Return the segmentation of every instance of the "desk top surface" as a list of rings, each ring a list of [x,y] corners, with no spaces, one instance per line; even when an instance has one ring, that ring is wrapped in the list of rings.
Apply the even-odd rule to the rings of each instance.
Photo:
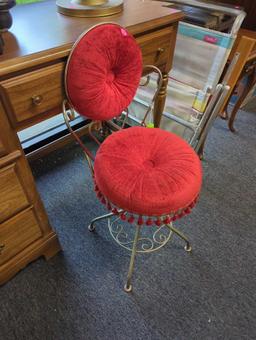
[[[143,33],[143,30],[152,30],[159,26],[166,25],[179,20],[183,17],[182,12],[165,7],[166,3],[155,1],[131,0],[124,0],[124,9],[121,13],[107,17],[95,18],[82,18],[65,16],[57,12],[55,1],[51,0],[38,3],[23,5],[17,5],[11,11],[13,18],[13,25],[9,31],[3,34],[5,45],[3,55],[0,56],[0,67],[9,66],[10,62],[13,64],[17,58],[21,58],[44,51],[53,52],[49,50],[70,48],[81,33],[96,24],[103,22],[115,22],[126,28],[134,35]]]

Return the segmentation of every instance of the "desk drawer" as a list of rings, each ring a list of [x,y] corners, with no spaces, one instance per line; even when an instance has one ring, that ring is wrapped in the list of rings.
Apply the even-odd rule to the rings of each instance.
[[[29,245],[36,240],[42,236],[42,234],[32,208],[30,208],[24,211],[23,211],[14,217],[5,222],[0,225],[0,265],[6,262]]]
[[[31,72],[2,82],[0,85],[5,97],[5,103],[7,106],[7,111],[14,125],[28,119],[57,107],[61,104],[63,97],[63,78],[64,62],[56,65],[50,66],[43,69]]]
[[[15,164],[12,164],[0,170],[0,223],[5,220],[14,215],[19,211],[20,211],[29,205],[29,203],[25,193],[18,177],[17,170]]]
[[[172,45],[172,41],[173,33],[174,32],[173,27],[167,27],[167,28],[136,38],[136,40],[140,46],[142,51],[143,61],[143,65],[151,65],[160,66],[169,62]]]

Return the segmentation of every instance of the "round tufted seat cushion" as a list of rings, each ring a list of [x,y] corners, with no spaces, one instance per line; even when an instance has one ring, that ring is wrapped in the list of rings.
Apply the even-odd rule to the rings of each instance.
[[[134,38],[121,26],[114,24],[101,24],[92,28],[78,39],[71,52],[66,67],[65,80],[66,92],[70,103],[77,112],[93,120],[108,120],[119,115],[131,102],[137,90],[142,72],[142,58],[140,49]]]
[[[170,223],[170,217],[173,220],[189,212],[194,205],[200,191],[202,180],[202,172],[200,160],[192,148],[181,138],[169,132],[155,128],[132,127],[114,133],[107,138],[100,147],[96,155],[94,168],[95,172],[95,176],[96,190],[104,203],[108,204],[110,208],[114,206],[127,212],[141,216],[167,216]]]

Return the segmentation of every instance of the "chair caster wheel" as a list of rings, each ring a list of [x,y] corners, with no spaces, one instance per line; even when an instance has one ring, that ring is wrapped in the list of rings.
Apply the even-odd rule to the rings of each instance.
[[[186,252],[191,252],[192,250],[192,249],[191,245],[186,244],[184,248]]]
[[[124,289],[124,291],[128,293],[132,291],[132,286],[131,283],[128,287],[127,284],[125,284]]]
[[[95,226],[90,224],[88,227],[88,229],[91,233],[92,232],[95,230]]]

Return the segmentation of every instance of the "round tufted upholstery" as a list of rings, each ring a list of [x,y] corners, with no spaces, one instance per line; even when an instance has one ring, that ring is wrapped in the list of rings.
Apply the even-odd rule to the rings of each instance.
[[[169,132],[155,128],[132,127],[127,129],[116,132],[109,136],[100,147],[97,153],[94,166],[96,187],[104,199],[104,203],[109,202],[115,206],[128,212],[146,216],[161,216],[171,214],[180,213],[184,210],[190,210],[198,196],[200,191],[202,180],[202,172],[200,160],[192,148],[183,140],[179,137]]]
[[[140,49],[135,40],[125,29],[115,24],[99,24],[80,37],[70,54],[67,65],[65,79],[66,87],[66,91],[69,101],[77,112],[93,120],[108,120],[119,115],[129,105],[133,98],[138,87],[142,71],[142,58]]]

